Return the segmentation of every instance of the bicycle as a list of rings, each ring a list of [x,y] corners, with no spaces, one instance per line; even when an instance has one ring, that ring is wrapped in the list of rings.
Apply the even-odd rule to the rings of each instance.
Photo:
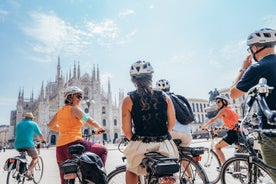
[[[276,136],[276,130],[267,130],[255,129],[251,123],[253,120],[253,115],[251,115],[251,111],[253,107],[254,102],[257,102],[257,105],[268,119],[269,123],[275,125],[276,121],[276,111],[269,109],[266,103],[265,98],[268,94],[273,88],[268,86],[266,83],[266,79],[263,78],[259,80],[259,84],[250,89],[248,93],[249,100],[247,104],[248,108],[246,113],[244,117],[240,123],[240,137],[248,151],[248,153],[238,153],[233,157],[227,160],[222,167],[221,174],[221,180],[222,184],[237,183],[257,184],[262,183],[273,183],[273,182],[270,176],[270,170],[276,171],[276,166],[272,166],[265,163],[259,155],[255,148],[256,143],[261,143],[260,135],[267,136]],[[271,142],[272,146],[276,147],[275,143]]]
[[[20,149],[19,151],[19,155],[14,157],[8,158],[5,163],[4,168],[4,170],[8,172],[6,182],[6,184],[13,184],[15,183],[20,184],[24,184],[25,181],[30,179],[25,175],[25,174],[28,168],[29,162],[26,156],[27,154],[26,149]],[[39,154],[38,159],[38,160],[33,170],[32,175],[32,179],[33,183],[38,184],[41,180],[43,176],[44,169],[44,165],[42,157]]]
[[[204,153],[204,148],[202,147],[184,147],[180,146],[182,140],[178,139],[174,139],[175,144],[176,143],[179,153],[179,163],[181,167],[181,169],[179,173],[180,184],[191,184],[200,184],[204,183],[205,184],[209,184],[210,182],[204,169],[200,163],[202,156]],[[189,173],[191,170],[191,176],[190,173]]]
[[[216,132],[215,131],[219,129],[215,128],[211,127],[212,128],[207,128],[204,130],[208,131],[209,139],[207,140],[210,140],[210,146],[208,147],[204,147],[204,153],[202,156],[202,160],[200,161],[205,170],[209,169],[208,170],[216,172],[217,170],[217,174],[211,175],[208,176],[209,180],[211,184],[214,184],[218,182],[220,178],[220,173],[218,169],[221,168],[221,161],[220,161],[218,156],[215,151],[215,140],[217,136]]]
[[[177,146],[179,150],[179,159],[173,159],[172,165],[175,170],[171,169],[170,166],[166,166],[167,163],[164,164],[166,169],[171,171],[169,179],[165,181],[163,181],[164,184],[168,184],[169,182],[173,183],[178,182],[174,180],[176,179],[172,179],[172,174],[178,172],[179,172],[179,179],[181,184],[184,184],[189,182],[192,183],[196,184],[209,183],[208,177],[207,176],[204,170],[198,161],[199,161],[201,157],[200,155],[204,153],[202,147],[197,147],[193,148],[187,147],[180,147],[179,145],[181,144],[181,140],[177,139],[173,141],[175,141]],[[122,165],[117,167],[112,171],[108,174],[108,184],[124,184],[125,182],[125,178],[126,166]],[[145,177],[143,176],[139,176],[139,184],[152,184],[156,183],[156,182],[152,182],[146,179],[150,177],[151,173],[148,173]],[[119,151],[122,152],[121,148],[125,146],[120,146],[125,144],[126,139],[122,139],[118,146]],[[143,160],[142,164],[151,171],[150,165],[146,165],[148,159],[146,154],[146,158]],[[186,175],[188,168],[190,168],[192,172],[192,176],[190,176],[190,180],[188,182],[188,177],[185,177],[188,175]],[[183,162],[187,163],[185,167],[184,168]],[[123,157],[122,157],[123,161],[127,158]],[[168,174],[163,172],[163,176]],[[160,183],[162,183],[162,181],[157,182]],[[177,172],[177,168],[178,166],[178,170]],[[148,153],[151,154],[153,153]],[[159,163],[161,162],[156,162]]]
[[[102,161],[100,157],[97,155],[91,152],[84,152],[85,148],[83,145],[79,144],[75,144],[73,145],[68,147],[68,151],[71,156],[71,157],[62,163],[60,167],[62,173],[63,171],[64,175],[64,179],[66,184],[86,184],[90,183],[95,184],[93,183],[100,184],[106,184],[106,172]]]

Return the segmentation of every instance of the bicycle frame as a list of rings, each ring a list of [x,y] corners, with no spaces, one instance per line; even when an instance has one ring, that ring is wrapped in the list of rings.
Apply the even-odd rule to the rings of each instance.
[[[246,112],[242,120],[240,121],[239,126],[240,131],[239,137],[247,150],[248,150],[248,153],[238,153],[233,157],[227,160],[223,166],[221,178],[222,178],[222,183],[226,182],[226,175],[229,174],[233,177],[240,178],[241,182],[245,181],[248,183],[257,183],[260,175],[262,179],[270,179],[268,178],[263,178],[263,173],[267,173],[269,175],[270,170],[276,170],[276,166],[271,166],[264,162],[259,154],[259,152],[255,150],[254,144],[257,141],[261,142],[260,136],[267,134],[276,136],[276,130],[267,130],[257,129],[250,123],[255,121],[255,117],[251,112],[255,101],[258,107],[268,120],[270,124],[275,125],[276,119],[276,112],[269,109],[266,103],[265,98],[268,94],[273,88],[267,86],[265,79],[260,79],[259,84],[250,89],[248,93],[249,100],[247,102],[248,107]],[[247,166],[243,170],[243,172],[246,171],[246,173],[241,173],[240,162]],[[229,169],[231,164],[235,164],[234,167],[234,172],[232,173],[226,170]],[[274,142],[274,148],[276,145]]]

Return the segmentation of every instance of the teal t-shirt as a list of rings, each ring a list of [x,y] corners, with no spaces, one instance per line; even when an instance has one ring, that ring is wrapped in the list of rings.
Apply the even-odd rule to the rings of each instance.
[[[41,135],[41,132],[38,126],[35,122],[28,119],[24,119],[24,120],[18,123],[16,127],[15,134],[15,141],[14,146],[16,149],[25,148],[34,147],[34,138],[35,134],[37,135]]]

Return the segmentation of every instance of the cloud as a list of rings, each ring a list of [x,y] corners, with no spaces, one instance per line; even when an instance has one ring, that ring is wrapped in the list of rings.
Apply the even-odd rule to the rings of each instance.
[[[87,21],[86,26],[88,30],[88,35],[92,36],[101,36],[99,37],[114,39],[118,37],[119,33],[119,29],[115,23],[111,20],[105,20],[105,21],[100,23],[88,22]]]
[[[97,22],[87,21],[82,24],[78,25],[72,25],[60,18],[53,12],[46,13],[36,12],[30,12],[30,19],[22,28],[23,32],[30,37],[29,42],[30,45],[35,54],[38,54],[38,57],[34,57],[32,52],[32,59],[37,58],[41,55],[45,58],[52,55],[58,55],[62,53],[64,57],[77,57],[89,52],[88,50],[93,44],[101,46],[114,44],[118,44],[119,36],[119,28],[115,22],[111,20],[105,20],[101,22]],[[47,63],[47,58],[42,61]],[[40,62],[40,61],[36,59],[35,61]],[[127,38],[121,37],[125,40]]]
[[[9,12],[5,10],[0,9],[0,21],[4,22],[5,18],[8,16]]]
[[[119,13],[119,17],[123,17],[128,16],[136,13],[134,12],[136,11],[129,9],[127,10],[126,10],[122,12]]]
[[[30,43],[33,49],[36,53],[45,54],[50,54],[64,52],[71,53],[72,55],[76,55],[81,52],[84,47],[85,47],[87,43],[83,41],[83,37],[85,36],[85,32],[82,31],[71,26],[67,23],[58,17],[54,13],[46,14],[35,12],[30,13],[31,22],[23,27],[22,28],[25,34],[33,38],[34,42]]]

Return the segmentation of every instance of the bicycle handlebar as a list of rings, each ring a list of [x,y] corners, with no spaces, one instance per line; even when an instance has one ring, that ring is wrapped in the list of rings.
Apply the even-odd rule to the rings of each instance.
[[[267,85],[267,81],[265,78],[261,78],[259,81],[259,83],[253,87],[248,91],[248,93],[251,97],[248,103],[247,103],[251,109],[252,106],[254,101],[257,100],[257,102],[263,114],[264,114],[268,121],[268,124],[272,125],[276,125],[276,110],[270,110],[270,109],[267,104],[265,98],[273,89],[274,88]]]

